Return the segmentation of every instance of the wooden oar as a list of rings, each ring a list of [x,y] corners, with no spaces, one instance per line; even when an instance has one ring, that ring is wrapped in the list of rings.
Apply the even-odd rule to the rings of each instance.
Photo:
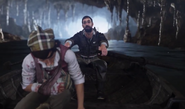
[[[177,70],[184,71],[185,71],[185,69],[180,68],[165,64],[152,61],[148,60],[147,60],[143,57],[135,57],[127,56],[123,54],[121,54],[111,51],[109,51],[108,54],[108,56],[116,58],[119,60],[128,60],[140,63],[140,64],[145,65],[147,64],[152,65],[163,67]]]

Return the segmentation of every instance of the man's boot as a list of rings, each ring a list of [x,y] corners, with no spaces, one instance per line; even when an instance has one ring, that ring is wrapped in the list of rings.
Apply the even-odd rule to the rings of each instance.
[[[100,82],[99,80],[98,85],[97,98],[97,99],[102,100],[106,99],[105,98],[104,89],[104,82],[102,81]]]

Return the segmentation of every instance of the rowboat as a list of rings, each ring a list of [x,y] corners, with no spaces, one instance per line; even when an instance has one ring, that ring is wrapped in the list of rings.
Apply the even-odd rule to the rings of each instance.
[[[100,56],[98,57],[106,61],[108,66],[108,70],[106,78],[105,92],[106,96],[106,100],[102,101],[96,99],[96,90],[95,85],[96,81],[93,69],[85,67],[81,68],[83,72],[88,72],[85,77],[86,81],[84,85],[85,89],[85,105],[84,103],[86,109],[185,109],[185,100],[184,96],[180,93],[164,79],[149,69],[145,67],[145,65],[138,62],[130,58],[125,58],[125,56],[114,51],[109,51],[108,55],[103,57]],[[13,109],[17,102],[23,98],[28,93],[21,89],[21,70],[14,70],[5,74],[0,77],[0,109]],[[64,108],[69,109],[73,109],[77,107],[77,100],[71,100],[71,102]],[[79,55],[78,52],[76,52],[77,59]]]

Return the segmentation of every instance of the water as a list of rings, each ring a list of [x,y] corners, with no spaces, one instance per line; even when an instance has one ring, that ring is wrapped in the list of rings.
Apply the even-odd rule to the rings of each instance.
[[[109,46],[108,50],[111,51],[115,51],[129,56],[138,57],[143,57],[148,60],[166,64],[176,67],[179,67],[185,70],[185,51],[172,49],[167,48],[163,47],[155,46],[143,46],[135,44],[129,43],[125,43],[122,41],[111,40],[110,42],[109,40]],[[0,44],[0,50],[1,48],[0,54],[1,58],[0,59],[0,66],[2,66],[4,62],[9,61],[10,61],[13,63],[19,61],[25,57],[29,52],[29,50],[26,45],[26,41],[21,41],[23,42],[13,42],[5,44]],[[159,66],[147,65],[146,66],[165,79],[173,86],[185,96],[185,71],[180,71],[172,69],[160,67]],[[8,72],[8,70],[4,71],[2,67],[0,67],[0,75],[4,74],[4,73]],[[74,51],[78,51],[77,46],[76,46],[71,49]],[[64,43],[64,40],[61,40],[62,44]]]
[[[158,75],[162,77],[166,80],[173,86],[181,93],[185,96],[185,50],[181,50],[171,49],[163,47],[157,46],[144,46],[136,44],[130,43],[126,43],[122,41],[112,40],[110,41],[109,42],[109,46],[108,50],[117,52],[128,56],[139,57],[144,57],[145,59],[159,63],[168,65],[184,69],[184,71],[182,71],[166,68],[157,66],[149,65],[145,65]],[[74,51],[78,51],[77,46],[76,46],[71,49]]]
[[[109,41],[110,47],[109,46],[108,50],[118,51],[116,52],[130,56],[137,57],[143,57],[148,60],[160,63],[165,63],[163,64],[169,65],[180,68],[184,69],[184,71],[180,71],[172,69],[160,67],[159,66],[147,65],[146,66],[156,73],[158,75],[162,77],[168,81],[173,86],[184,95],[185,95],[185,50],[179,50],[171,49],[163,47],[155,46],[143,46],[135,44],[129,43],[125,43],[122,41],[117,41],[113,40],[115,41]]]

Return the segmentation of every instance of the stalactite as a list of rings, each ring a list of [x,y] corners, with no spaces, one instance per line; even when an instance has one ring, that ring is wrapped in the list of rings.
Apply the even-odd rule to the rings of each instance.
[[[50,6],[50,4],[48,0],[46,0],[46,10],[49,10]]]
[[[137,22],[138,30],[140,27],[140,11],[138,11]]]
[[[19,16],[19,2],[17,0],[16,7],[16,16]]]
[[[33,10],[32,13],[32,20],[35,20],[35,14]]]
[[[43,14],[43,9],[40,9],[39,14],[40,12],[39,16],[40,14],[39,22],[41,23],[39,23],[42,27],[43,23],[42,25],[43,21],[43,16],[44,12]]]
[[[13,3],[12,0],[8,0],[9,2],[9,7],[12,7],[13,4],[11,3]]]
[[[161,9],[160,13],[161,17],[160,27],[159,32],[159,38],[158,45],[162,44],[161,43],[162,31],[163,27],[162,29],[163,25],[164,15],[164,8],[165,4],[163,3],[166,1],[162,0],[161,1],[161,6],[160,4]]]
[[[129,27],[129,0],[127,0],[127,14],[126,23],[127,25],[125,26]]]
[[[142,27],[144,27],[145,19],[146,6],[146,0],[144,0],[143,7],[142,20],[142,25],[141,23]]]
[[[49,3],[49,1],[47,0],[45,0],[46,5],[50,4]]]
[[[116,16],[116,20],[119,20],[119,11],[118,6],[115,6],[116,12],[115,11]]]
[[[153,7],[156,7],[156,0],[154,0],[153,3]]]
[[[42,19],[43,23],[43,27],[48,27],[47,23],[46,22],[47,17],[46,16],[46,12],[44,12],[43,17],[43,21]]]
[[[72,13],[72,21],[74,21],[75,11],[75,4],[73,4],[71,5]]]
[[[118,13],[119,11],[118,15],[119,14],[118,18],[119,16],[120,26],[122,22],[122,7],[123,9],[122,4],[123,1],[121,0],[117,0],[118,4]],[[129,0],[127,2],[127,7],[128,9],[126,10],[129,11]],[[127,12],[127,13],[128,13],[129,12]]]
[[[176,40],[178,38],[179,30],[181,26],[181,21],[180,23],[181,17],[180,13],[181,12],[177,11],[176,18]]]
[[[152,23],[152,18],[150,16],[149,20],[148,27],[150,27]]]
[[[59,22],[60,16],[61,6],[59,5],[63,5],[59,2],[56,2],[53,4],[55,9],[56,9],[57,15],[57,19]]]
[[[68,16],[68,11],[66,10],[64,10],[65,18],[65,22],[67,20]]]
[[[113,2],[112,0],[104,0],[104,2],[110,11],[111,13],[111,22],[113,22],[113,11],[115,7],[114,6],[113,4],[112,6]]]
[[[35,14],[33,10],[31,13],[30,11],[30,18],[29,16],[31,30],[32,32],[34,29],[35,18]]]
[[[10,1],[8,0],[7,3],[6,10],[7,8],[6,13],[6,24],[9,25],[9,17],[10,5]]]
[[[48,26],[51,27],[51,8],[49,8],[48,13]]]
[[[126,27],[124,37],[124,41],[126,42],[130,42],[131,40],[131,36],[129,28],[129,0],[127,0],[127,14],[126,23]]]
[[[28,26],[27,24],[28,28],[28,31],[31,32],[31,25],[30,18],[30,14],[28,10],[27,15],[28,19],[27,17]]]
[[[3,28],[0,28],[0,32],[2,40],[2,41],[6,41],[4,39],[4,35],[2,29]]]
[[[111,12],[111,24],[113,22],[115,13]]]
[[[57,20],[61,19],[60,18],[60,9],[58,7],[57,12]]]
[[[171,3],[171,7],[174,9],[173,16],[173,28],[175,26],[176,20],[176,8],[174,3]]]
[[[24,0],[24,23],[26,26],[27,22],[27,0]]]
[[[1,10],[1,15],[5,14],[3,13],[4,9],[2,5]]]

